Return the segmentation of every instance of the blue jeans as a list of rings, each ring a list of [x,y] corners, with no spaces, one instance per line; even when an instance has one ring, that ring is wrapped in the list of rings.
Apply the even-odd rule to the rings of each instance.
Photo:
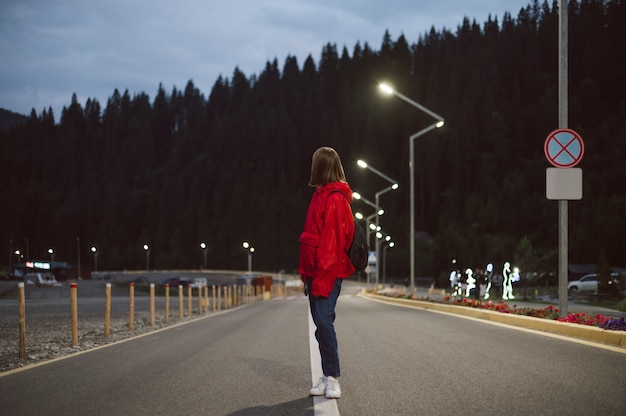
[[[320,351],[322,368],[324,376],[340,377],[340,370],[337,339],[334,326],[335,316],[335,306],[340,293],[343,279],[337,277],[330,295],[326,298],[309,294],[309,301],[312,318],[316,326],[315,336],[318,342]]]

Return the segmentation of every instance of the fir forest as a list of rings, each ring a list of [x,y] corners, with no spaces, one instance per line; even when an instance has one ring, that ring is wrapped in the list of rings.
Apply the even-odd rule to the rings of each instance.
[[[14,251],[28,243],[31,259],[49,259],[48,248],[55,247],[55,260],[75,263],[79,253],[86,269],[91,267],[90,247],[98,247],[98,267],[103,270],[146,269],[144,244],[150,245],[152,270],[203,268],[202,241],[207,245],[207,269],[245,270],[247,263],[242,241],[254,244],[254,270],[295,272],[298,263],[299,237],[313,188],[308,186],[312,153],[320,146],[331,146],[340,153],[350,186],[370,201],[390,183],[356,163],[360,159],[399,182],[400,188],[379,197],[385,212],[379,220],[384,233],[393,237],[394,247],[384,249],[387,277],[403,279],[409,274],[409,136],[432,123],[432,118],[396,97],[383,95],[377,86],[383,81],[444,118],[445,125],[415,140],[415,213],[416,275],[433,277],[446,286],[453,258],[463,267],[483,267],[488,262],[514,261],[526,272],[548,273],[558,269],[558,201],[546,199],[545,138],[558,127],[558,2],[531,2],[516,15],[508,14],[482,22],[466,19],[453,30],[429,30],[416,40],[381,32],[381,44],[319,45],[320,57],[311,55],[302,63],[292,56],[267,61],[257,74],[245,74],[235,67],[230,77],[219,76],[211,87],[188,83],[167,91],[161,83],[152,92],[114,90],[105,104],[90,98],[81,104],[74,95],[70,105],[55,115],[50,107],[19,117],[6,108],[0,133],[1,223],[0,230],[1,270],[6,270]],[[626,268],[626,73],[626,2],[619,0],[573,0],[569,2],[568,123],[584,139],[583,199],[569,202],[569,263]],[[355,199],[352,210],[373,215],[373,207]]]

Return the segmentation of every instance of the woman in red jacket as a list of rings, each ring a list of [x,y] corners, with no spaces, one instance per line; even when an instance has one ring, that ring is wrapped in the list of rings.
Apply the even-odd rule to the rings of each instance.
[[[342,279],[350,276],[355,270],[347,254],[354,234],[354,222],[350,205],[352,201],[352,192],[347,182],[340,158],[336,151],[329,147],[321,147],[315,151],[312,158],[311,175],[309,185],[316,188],[311,200],[306,217],[303,231],[300,237],[300,254],[298,270],[305,285],[305,294],[309,294],[309,301],[312,318],[316,326],[315,335],[319,345],[323,374],[318,384],[310,390],[310,395],[322,395],[330,399],[337,399],[342,395],[337,379],[340,373],[337,339],[334,327],[336,301],[341,291]]]

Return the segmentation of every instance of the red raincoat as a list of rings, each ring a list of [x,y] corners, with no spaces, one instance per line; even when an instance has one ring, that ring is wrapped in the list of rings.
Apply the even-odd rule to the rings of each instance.
[[[334,285],[336,278],[346,278],[353,274],[355,270],[347,254],[354,235],[354,221],[350,204],[352,200],[352,191],[347,183],[341,182],[335,182],[316,189],[311,200],[306,217],[303,231],[299,238],[300,244],[300,253],[298,270],[304,283],[306,276],[312,276],[311,294],[317,296],[328,297]],[[340,192],[332,192],[336,190]]]

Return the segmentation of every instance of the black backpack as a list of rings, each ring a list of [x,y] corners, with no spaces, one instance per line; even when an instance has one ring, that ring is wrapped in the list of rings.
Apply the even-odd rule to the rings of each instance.
[[[368,261],[369,245],[368,247],[366,236],[364,231],[360,224],[354,218],[354,236],[348,252],[348,255],[352,264],[355,268],[355,272],[361,272],[367,267]]]
[[[359,272],[364,271],[368,264],[369,244],[368,246],[366,235],[363,229],[356,219],[354,217],[354,235],[350,246],[347,253],[350,260],[355,269],[355,272]],[[339,192],[341,191],[335,190],[330,193]]]

